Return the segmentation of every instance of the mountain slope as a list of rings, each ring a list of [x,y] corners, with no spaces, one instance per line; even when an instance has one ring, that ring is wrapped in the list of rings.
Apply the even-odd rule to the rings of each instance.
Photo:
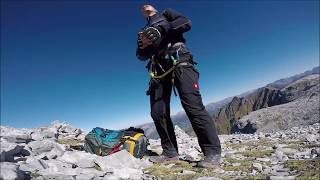
[[[282,100],[283,93],[279,90],[265,87],[261,88],[245,97],[240,98],[235,96],[230,103],[229,103],[219,111],[213,115],[213,119],[215,120],[219,134],[228,134],[232,131],[232,127],[234,123],[242,117],[253,111],[264,108],[269,107],[283,103]]]
[[[265,87],[261,88],[245,97],[241,98],[236,97],[229,103],[218,112],[213,115],[213,117],[216,123],[219,134],[226,134],[233,133],[239,131],[239,127],[238,120],[249,114],[251,112],[270,107],[277,105],[288,103],[296,100],[311,93],[315,93],[318,94],[317,86],[319,86],[319,74],[312,74],[316,71],[308,71],[304,73],[290,77],[287,79],[283,79],[270,84]],[[318,112],[310,106],[307,106],[310,104],[297,103],[301,106],[296,108],[303,110],[312,109],[311,112]],[[244,128],[243,132],[250,132],[257,128],[249,128],[250,124],[246,128],[241,126],[240,127]],[[275,88],[277,87],[282,87],[282,89]],[[251,130],[244,130],[248,128]],[[281,119],[279,117],[279,122]]]
[[[257,111],[251,113],[243,117],[234,124],[234,131],[243,133],[266,132],[275,132],[279,130],[284,130],[292,127],[297,126],[307,125],[319,122],[320,118],[320,104],[319,106],[320,98],[320,80],[319,75],[311,75],[299,80],[284,88],[280,91],[284,92],[286,100],[288,100],[291,102],[268,108],[261,109]]]

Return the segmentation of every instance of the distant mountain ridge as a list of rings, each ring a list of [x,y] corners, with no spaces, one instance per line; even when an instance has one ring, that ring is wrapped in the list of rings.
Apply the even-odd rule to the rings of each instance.
[[[319,74],[320,70],[320,67],[318,66],[316,67],[315,67],[311,70],[306,71],[303,73],[298,74],[290,77],[281,79],[267,85],[267,87],[271,87],[279,89],[281,89],[290,84],[293,83],[293,82],[303,78],[307,76],[315,74]]]
[[[237,131],[236,122],[243,117],[257,110],[279,105],[287,103],[294,100],[289,97],[290,95],[289,90],[281,90],[297,81],[311,75],[319,74],[319,66],[312,69],[299,74],[278,80],[263,87],[246,92],[236,96],[226,98],[220,101],[207,104],[206,107],[207,111],[212,115],[217,127],[219,134],[227,134],[235,132]],[[180,112],[172,116],[172,120],[174,125],[178,125],[180,127],[190,135],[194,135],[194,133],[189,120],[184,112]],[[153,122],[137,126],[145,130],[146,135],[150,138],[155,139],[159,137]],[[296,89],[297,91],[302,92],[304,87],[301,86],[302,89]]]
[[[277,105],[284,103],[283,100],[283,95],[280,90],[266,87],[258,89],[252,93],[244,97],[234,97],[231,102],[226,105],[213,115],[213,119],[215,120],[219,134],[228,134],[233,132],[232,125],[238,120],[244,116],[249,114],[250,112],[255,111],[260,109]]]
[[[267,132],[272,133],[281,130],[286,130],[294,126],[300,126],[309,125],[320,122],[320,78],[319,74],[313,74],[300,79],[281,89],[281,91],[283,94],[283,100],[289,103],[273,106],[257,110],[243,117],[233,124],[233,128],[234,132],[246,133],[263,132]]]

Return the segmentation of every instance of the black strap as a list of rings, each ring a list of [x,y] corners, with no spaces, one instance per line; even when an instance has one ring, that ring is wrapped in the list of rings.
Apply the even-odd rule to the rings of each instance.
[[[176,88],[175,83],[175,79],[174,81],[175,77],[175,69],[172,74],[172,80],[171,78],[173,91],[175,96],[177,96]]]

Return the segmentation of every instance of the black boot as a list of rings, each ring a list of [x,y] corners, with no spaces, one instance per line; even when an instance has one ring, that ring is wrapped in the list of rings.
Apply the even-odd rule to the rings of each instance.
[[[205,156],[205,158],[197,163],[197,167],[204,168],[211,168],[211,169],[219,167],[222,160],[221,158],[221,154],[213,154],[215,155],[211,155]]]
[[[154,163],[162,163],[166,162],[179,160],[179,157],[177,156],[170,157],[165,155],[162,155],[158,156],[151,156],[149,160],[150,161]]]

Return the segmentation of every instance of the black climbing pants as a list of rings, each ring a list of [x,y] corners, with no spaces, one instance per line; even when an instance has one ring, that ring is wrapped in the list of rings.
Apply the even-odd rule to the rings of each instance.
[[[173,73],[175,74],[174,83],[178,92],[182,105],[186,113],[197,136],[200,147],[205,156],[221,153],[221,147],[214,122],[207,111],[205,110],[199,90],[198,82],[199,74],[197,70],[191,65],[187,66],[178,66]],[[150,94],[151,114],[155,124],[158,133],[161,139],[161,143],[163,150],[163,154],[172,157],[178,155],[178,147],[173,125],[170,116],[170,100],[172,89],[171,75],[169,75],[155,83],[150,83],[152,84],[149,90]]]

